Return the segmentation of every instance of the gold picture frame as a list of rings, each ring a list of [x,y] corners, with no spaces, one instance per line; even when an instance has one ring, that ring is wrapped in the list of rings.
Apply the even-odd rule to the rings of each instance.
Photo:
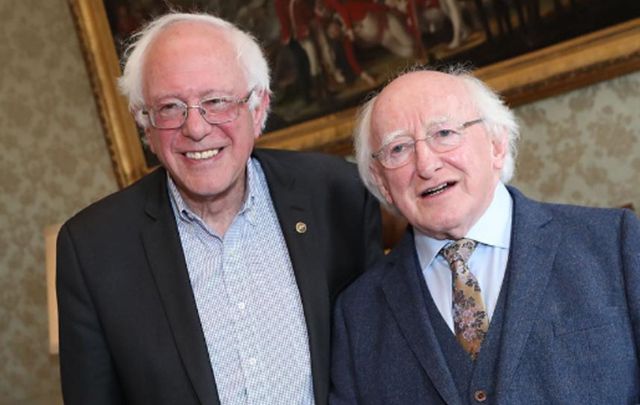
[[[510,106],[516,106],[638,70],[640,70],[640,17],[623,23],[479,69],[474,73],[505,97]],[[127,108],[127,103],[117,90],[116,80],[120,73],[118,57],[102,0],[69,0],[82,44],[117,180],[121,187],[129,184],[149,172],[135,123]],[[356,108],[351,108],[266,134],[258,140],[259,147],[305,150],[317,150],[346,155],[351,152],[351,135]]]

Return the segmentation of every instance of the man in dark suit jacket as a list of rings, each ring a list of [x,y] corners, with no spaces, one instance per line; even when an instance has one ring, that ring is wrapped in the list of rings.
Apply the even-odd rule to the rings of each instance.
[[[347,288],[336,301],[333,342],[331,404],[578,404],[640,404],[640,221],[631,211],[536,203],[505,184],[511,177],[518,129],[512,113],[489,88],[463,71],[453,69],[448,72],[418,71],[399,76],[363,108],[356,132],[357,159],[362,178],[379,199],[404,215],[411,226],[392,252]]]
[[[322,404],[328,401],[330,313],[335,294],[375,259],[380,250],[380,223],[377,203],[363,187],[354,166],[340,158],[308,153],[253,150],[254,142],[262,128],[269,104],[268,68],[256,41],[231,25],[210,15],[168,14],[146,26],[131,49],[120,82],[140,125],[144,128],[150,146],[163,165],[129,187],[84,209],[63,225],[58,238],[57,282],[60,322],[60,362],[65,404]]]

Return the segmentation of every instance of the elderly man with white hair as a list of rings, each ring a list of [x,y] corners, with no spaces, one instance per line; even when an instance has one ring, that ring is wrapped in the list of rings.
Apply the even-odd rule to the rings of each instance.
[[[640,402],[640,220],[629,210],[591,208],[534,202],[506,183],[513,176],[518,128],[512,113],[490,89],[468,72],[452,69],[447,72],[420,69],[397,77],[362,109],[356,130],[356,154],[361,175],[368,188],[389,208],[405,217],[411,226],[392,252],[347,288],[336,302],[333,337],[331,404],[493,404],[516,405],[549,404],[635,404]]]
[[[60,321],[60,367],[65,404],[181,404],[283,404],[322,404],[328,402],[330,314],[334,296],[381,252],[379,205],[360,183],[355,166],[340,158],[317,154],[253,149],[268,114],[270,97],[268,64],[254,38],[212,15],[171,13],[153,20],[136,35],[126,57],[120,86],[161,167],[127,188],[79,212],[62,227],[58,240],[57,285]]]

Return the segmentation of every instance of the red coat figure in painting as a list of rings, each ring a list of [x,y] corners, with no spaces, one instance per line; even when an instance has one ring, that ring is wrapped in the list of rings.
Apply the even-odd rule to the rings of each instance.
[[[287,45],[292,38],[299,41],[310,38],[310,23],[314,17],[313,7],[308,0],[274,0],[274,4],[280,24],[281,36],[281,41]]]
[[[414,55],[413,40],[407,31],[403,23],[385,5],[363,0],[348,0],[342,3],[338,0],[325,0],[326,6],[337,13],[344,24],[348,36],[353,40],[357,40],[370,45],[381,45],[396,55],[407,58]]]
[[[288,45],[292,43],[292,40],[298,43],[304,52],[308,63],[308,69],[303,68],[306,64],[303,62],[299,63],[300,80],[301,80],[307,101],[310,101],[312,97],[311,90],[316,92],[315,96],[320,97],[325,93],[322,90],[322,67],[320,62],[318,49],[313,37],[313,33],[315,18],[312,0],[274,0],[274,4],[280,24],[281,42]]]

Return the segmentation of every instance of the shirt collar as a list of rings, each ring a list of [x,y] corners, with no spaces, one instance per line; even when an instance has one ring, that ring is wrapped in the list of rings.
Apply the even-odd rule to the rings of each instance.
[[[255,226],[256,221],[254,209],[257,192],[258,183],[254,159],[249,157],[247,164],[247,189],[246,187],[244,202],[236,216],[240,216],[244,215],[248,222]],[[202,223],[201,218],[190,209],[184,200],[171,176],[167,173],[167,183],[169,192],[169,196],[175,211],[179,218],[187,222],[197,221]]]
[[[469,231],[466,237],[487,245],[505,249],[509,248],[510,244],[512,209],[513,202],[510,195],[505,186],[500,181],[495,190],[492,202],[485,212]]]
[[[476,223],[472,227],[464,237],[475,240],[483,244],[503,249],[509,249],[510,245],[511,225],[513,203],[510,194],[502,182],[498,182],[494,194],[492,201],[487,209]],[[414,237],[415,245],[421,267],[424,268],[430,264],[444,246],[451,242],[450,240],[437,240],[426,235],[414,228]]]

